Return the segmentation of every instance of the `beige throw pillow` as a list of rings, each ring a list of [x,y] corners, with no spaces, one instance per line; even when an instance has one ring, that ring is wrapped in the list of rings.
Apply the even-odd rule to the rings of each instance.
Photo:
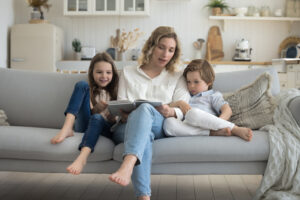
[[[264,73],[259,77],[251,84],[242,88],[237,91],[233,93],[224,95],[224,99],[228,102],[232,110],[232,115],[230,121],[234,123],[239,126],[247,127],[253,129],[258,129],[265,125],[273,123],[273,115],[275,107],[275,103],[271,94],[271,77],[268,73]]]
[[[4,111],[0,109],[0,126],[9,126],[9,123],[7,121],[7,117]]]

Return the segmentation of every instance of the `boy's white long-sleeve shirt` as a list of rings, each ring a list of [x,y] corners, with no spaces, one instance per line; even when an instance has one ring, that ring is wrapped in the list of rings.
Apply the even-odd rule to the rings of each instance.
[[[171,73],[164,69],[159,75],[154,78],[150,78],[139,66],[128,66],[123,68],[120,76],[118,92],[118,100],[128,100],[133,101],[137,99],[143,99],[153,101],[160,101],[164,104],[168,104],[180,100],[189,101],[190,95],[187,89],[185,81],[182,75],[182,71],[179,71]],[[182,111],[178,108],[175,108],[177,118],[182,119],[183,115]]]

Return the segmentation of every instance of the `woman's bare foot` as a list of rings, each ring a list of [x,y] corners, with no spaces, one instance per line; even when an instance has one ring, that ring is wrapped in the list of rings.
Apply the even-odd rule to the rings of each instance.
[[[114,182],[123,186],[127,186],[130,182],[130,181],[134,166],[137,160],[137,157],[133,155],[128,155],[124,158],[123,162],[118,170],[114,173],[109,176],[109,179],[113,182]]]
[[[222,128],[224,129],[215,130],[211,130],[210,132],[210,136],[231,136],[231,132],[230,128]]]
[[[72,174],[75,175],[79,175],[83,169],[83,168],[85,165],[87,161],[87,159],[91,151],[92,150],[88,147],[83,147],[81,150],[80,154],[72,164],[67,167],[67,171]]]
[[[58,133],[57,134],[57,135],[52,138],[51,141],[52,144],[55,144],[63,142],[64,139],[68,137],[74,136],[74,133],[72,129],[64,129],[64,128]]]
[[[138,200],[150,200],[150,196],[140,196],[139,195]]]
[[[247,141],[250,141],[252,139],[253,133],[252,135],[252,130],[250,128],[242,127],[234,126],[234,127],[231,132],[232,132],[232,134],[241,138]]]

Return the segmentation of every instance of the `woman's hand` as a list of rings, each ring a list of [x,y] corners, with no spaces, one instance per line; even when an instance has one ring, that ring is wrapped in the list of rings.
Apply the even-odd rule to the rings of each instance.
[[[158,111],[159,112],[166,118],[169,117],[176,117],[176,114],[174,108],[171,108],[169,105],[165,104],[157,107],[156,108]]]

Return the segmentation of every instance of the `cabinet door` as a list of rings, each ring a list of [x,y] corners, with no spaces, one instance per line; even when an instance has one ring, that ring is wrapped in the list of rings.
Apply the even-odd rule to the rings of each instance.
[[[121,2],[121,9],[120,14],[123,15],[128,15],[139,16],[137,15],[144,16],[149,15],[149,0],[120,0]]]
[[[91,1],[89,0],[64,0],[64,14],[67,15],[88,15],[92,14],[91,5]]]
[[[119,15],[119,1],[117,0],[93,0],[93,10],[96,15]]]

